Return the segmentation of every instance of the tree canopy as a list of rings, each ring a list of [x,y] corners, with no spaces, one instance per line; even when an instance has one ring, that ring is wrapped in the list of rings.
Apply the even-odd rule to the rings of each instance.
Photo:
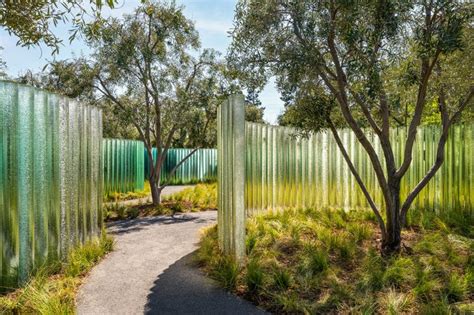
[[[69,41],[72,41],[76,36],[79,33],[87,27],[88,31],[85,35],[92,36],[100,25],[94,22],[100,21],[100,11],[104,5],[113,8],[117,4],[118,0],[92,0],[88,1],[76,0],[51,0],[17,1],[7,0],[0,2],[0,25],[3,26],[10,35],[15,35],[18,39],[17,45],[30,47],[36,45],[43,44],[53,49],[53,54],[58,52],[63,40],[55,34],[54,27],[63,24],[69,23],[71,25]]]

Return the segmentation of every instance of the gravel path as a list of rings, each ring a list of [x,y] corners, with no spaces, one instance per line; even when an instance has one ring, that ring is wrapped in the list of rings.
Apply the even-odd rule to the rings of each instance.
[[[109,226],[109,233],[114,235],[116,242],[115,250],[93,269],[78,293],[77,309],[79,314],[196,314],[261,314],[265,313],[251,304],[220,289],[197,268],[192,263],[192,253],[196,250],[199,239],[199,229],[216,223],[216,211],[176,215],[174,218],[163,216],[116,222]]]

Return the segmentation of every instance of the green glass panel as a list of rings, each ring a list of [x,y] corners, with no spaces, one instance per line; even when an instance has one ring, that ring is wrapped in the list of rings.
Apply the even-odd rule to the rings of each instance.
[[[204,148],[202,149],[198,149],[184,162],[178,167],[174,175],[170,177],[170,173],[178,163],[190,153],[194,149],[184,148],[169,148],[161,171],[161,181],[172,184],[191,184],[208,181],[217,181],[217,150]],[[149,167],[148,154],[144,152],[144,156],[145,174],[148,176],[150,172]],[[157,162],[157,149],[153,148],[152,152],[154,161]]]
[[[321,132],[305,138],[298,137],[296,129],[245,122],[246,134],[246,179],[245,196],[246,208],[249,214],[267,209],[278,209],[286,207],[309,207],[368,208],[367,202],[351,173],[332,136],[326,132]],[[446,147],[446,155],[444,164],[433,179],[415,200],[413,207],[438,211],[449,210],[462,211],[473,216],[474,139],[473,135],[474,125],[465,125],[453,126]],[[440,132],[436,126],[428,126],[419,128],[414,146],[413,159],[411,166],[402,182],[402,199],[412,190],[434,163]],[[370,161],[364,149],[350,130],[338,130],[343,143],[355,166],[375,201],[379,206],[384,202]],[[403,157],[406,134],[405,128],[391,130],[391,140],[396,160],[399,166]],[[367,131],[366,134],[383,162],[383,153],[378,137]]]
[[[114,193],[123,193],[144,190],[144,146],[143,142],[134,140],[114,139],[104,139],[102,155],[104,172],[103,175],[103,185],[104,189],[103,193],[108,196]]]
[[[100,110],[32,87],[10,82],[0,81],[0,291],[8,290],[26,282],[28,277],[39,267],[65,257],[69,248],[95,236],[100,232],[102,220],[99,220],[101,209],[101,180],[102,167],[101,162],[102,123]]]

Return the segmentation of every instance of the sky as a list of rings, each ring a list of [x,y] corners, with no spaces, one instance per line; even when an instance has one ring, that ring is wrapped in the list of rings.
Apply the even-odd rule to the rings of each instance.
[[[55,34],[63,39],[64,45],[57,56],[51,56],[51,50],[44,46],[28,48],[17,46],[17,38],[9,35],[5,30],[0,29],[0,45],[5,49],[0,52],[2,58],[7,64],[7,73],[13,77],[23,73],[30,69],[34,72],[40,72],[45,64],[53,60],[61,60],[88,54],[89,50],[83,41],[79,38],[71,43],[68,41],[70,25],[62,24],[54,30]],[[176,2],[184,6],[184,13],[189,19],[193,20],[200,35],[202,48],[211,48],[219,50],[224,56],[231,41],[229,34],[232,25],[234,10],[237,0],[177,0]],[[270,123],[276,123],[277,117],[283,109],[283,104],[278,93],[275,88],[272,80],[259,95],[265,110],[264,119]],[[119,17],[125,13],[130,13],[139,3],[135,0],[124,0],[114,10],[104,9],[104,16],[115,16]]]

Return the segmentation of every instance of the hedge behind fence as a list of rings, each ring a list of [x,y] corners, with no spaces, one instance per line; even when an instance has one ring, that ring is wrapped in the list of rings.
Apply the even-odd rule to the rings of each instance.
[[[30,272],[39,267],[65,257],[69,249],[99,234],[101,229],[102,177],[101,163],[102,125],[101,111],[97,108],[83,105],[73,100],[31,87],[14,83],[0,81],[0,291],[14,287],[26,281]]]

